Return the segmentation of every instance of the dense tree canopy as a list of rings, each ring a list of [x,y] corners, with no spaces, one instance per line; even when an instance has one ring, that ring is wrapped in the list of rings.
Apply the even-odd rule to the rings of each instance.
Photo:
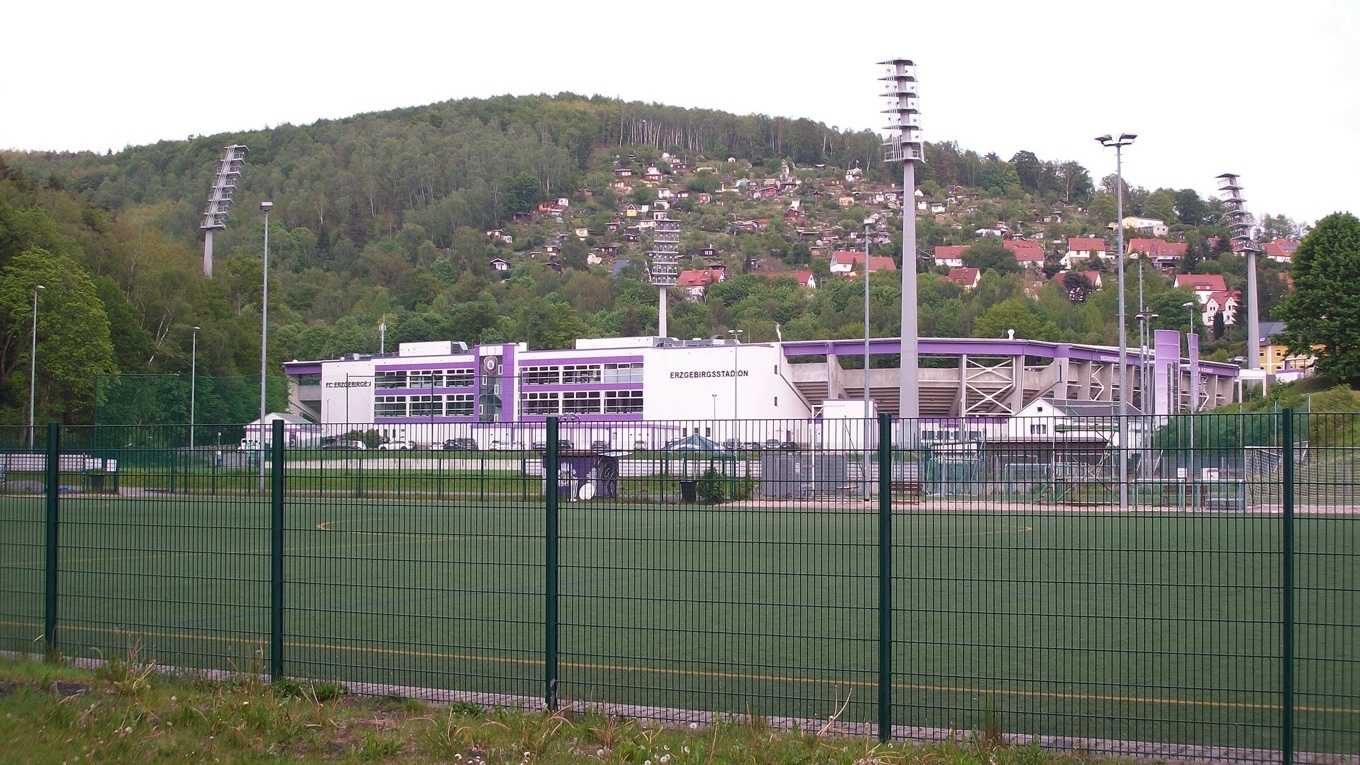
[[[1287,326],[1286,339],[1293,354],[1317,353],[1317,371],[1334,379],[1360,385],[1360,220],[1350,213],[1336,213],[1320,220],[1317,225],[1302,241],[1293,256],[1292,273],[1294,288],[1278,311]]]
[[[1021,271],[999,240],[972,233],[1005,222],[1010,232],[1048,243],[1087,234],[1114,219],[1113,195],[1079,164],[1020,151],[1007,160],[944,142],[927,144],[917,180],[931,201],[952,200],[949,221],[918,216],[918,253],[901,253],[900,213],[873,197],[901,182],[898,166],[883,165],[880,136],[796,118],[744,115],[564,94],[452,101],[338,120],[127,148],[115,154],[0,152],[0,329],[5,338],[0,397],[0,423],[25,420],[28,324],[34,275],[51,280],[40,304],[39,362],[64,343],[83,342],[78,367],[38,366],[42,416],[85,422],[96,403],[93,389],[75,378],[149,380],[142,375],[187,375],[194,361],[199,375],[224,380],[212,411],[236,420],[252,411],[260,357],[263,222],[257,202],[270,199],[270,373],[280,377],[280,361],[378,351],[380,323],[387,323],[387,345],[418,340],[525,341],[536,347],[566,347],[579,337],[655,333],[658,326],[656,290],[646,283],[647,235],[617,225],[622,204],[653,205],[662,186],[675,192],[670,214],[683,220],[681,251],[686,268],[724,261],[728,278],[695,303],[677,290],[670,298],[669,332],[693,338],[741,327],[750,341],[774,340],[777,325],[786,339],[857,337],[863,334],[862,282],[830,277],[828,251],[853,244],[870,213],[884,217],[872,253],[919,265],[936,244],[971,244],[968,260],[986,273],[971,293],[937,274],[923,273],[919,283],[920,332],[928,336],[1003,336],[1007,330],[1043,339],[1110,343],[1115,337],[1113,282],[1075,305],[1061,287]],[[1224,241],[1217,203],[1187,191],[1129,189],[1125,211],[1160,210],[1201,253],[1188,264],[1240,288],[1245,276],[1241,257],[1208,247],[1210,236]],[[214,278],[201,276],[201,206],[224,144],[251,147],[228,227],[216,233]],[[870,277],[870,332],[883,337],[899,333],[900,274],[881,272]],[[145,422],[182,419],[182,395],[169,393],[126,406]],[[66,307],[92,331],[73,339],[41,325],[47,308]],[[617,183],[616,168],[663,173],[661,185]],[[1263,317],[1281,296],[1285,283],[1263,271]],[[746,192],[767,183],[781,184],[779,198],[760,203]],[[821,289],[801,289],[788,271],[811,269]],[[282,384],[270,383],[271,408],[286,406]],[[1289,220],[1265,217],[1271,232],[1297,230]],[[540,202],[569,200],[552,214],[538,214]],[[1243,340],[1230,327],[1215,353]],[[601,266],[586,260],[608,248],[614,253]],[[1149,299],[1166,288],[1149,274]],[[196,360],[189,348],[199,326]],[[162,383],[132,383],[144,392]]]

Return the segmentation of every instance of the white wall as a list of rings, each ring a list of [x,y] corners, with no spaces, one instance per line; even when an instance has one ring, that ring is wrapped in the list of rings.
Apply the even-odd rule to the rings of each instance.
[[[742,344],[701,347],[656,349],[648,353],[644,362],[645,416],[648,420],[691,420],[703,435],[708,428],[709,437],[720,442],[729,438],[756,441],[772,438],[785,439],[790,429],[795,431],[794,438],[800,438],[799,430],[812,413],[783,374],[787,372],[781,350],[775,345]],[[797,420],[799,424],[787,423],[753,425],[750,420]]]
[[[321,388],[321,422],[329,424],[372,423],[374,387],[374,361],[362,361],[332,361],[323,365]]]

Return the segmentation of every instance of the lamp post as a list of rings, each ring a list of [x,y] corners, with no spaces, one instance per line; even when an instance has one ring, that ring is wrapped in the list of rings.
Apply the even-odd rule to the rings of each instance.
[[[1127,368],[1127,343],[1125,307],[1123,219],[1122,200],[1122,147],[1132,144],[1137,134],[1122,133],[1116,138],[1110,133],[1095,138],[1105,148],[1114,147],[1116,151],[1117,212],[1116,210],[1118,314],[1119,414],[1119,470],[1120,486],[1119,493],[1121,510],[1128,509],[1126,421],[1128,401]]]
[[[731,329],[727,332],[732,338],[734,371],[733,384],[733,422],[734,438],[738,427],[738,402],[737,404],[739,371],[737,354],[737,350],[743,330],[739,329]]]
[[[1140,338],[1139,361],[1140,409],[1144,415],[1152,414],[1148,402],[1149,390],[1147,378],[1149,374],[1146,368],[1150,361],[1149,342],[1151,338],[1150,331],[1150,321],[1160,317],[1157,313],[1144,310],[1139,312],[1136,316],[1140,324]]]
[[[200,329],[200,326],[194,326],[192,335],[191,352],[191,404],[189,438],[189,447],[192,453],[195,443],[196,398],[196,342],[197,334]]]
[[[1197,334],[1194,321],[1197,303],[1193,302],[1187,302],[1182,305],[1188,309],[1188,330],[1186,338],[1186,357],[1187,370],[1189,369],[1189,365],[1191,353],[1191,336]],[[1187,406],[1189,411],[1193,412],[1195,408],[1194,393],[1194,381],[1191,379],[1190,394],[1187,398]]]
[[[34,287],[32,305],[32,318],[30,366],[29,417],[29,450],[32,451],[34,445],[35,423],[35,394],[36,372],[36,342],[37,320],[37,308],[38,292],[45,290],[45,285],[38,284]]]
[[[870,298],[869,281],[870,277],[869,258],[869,221],[866,217],[864,224],[864,244],[865,266],[863,277],[864,285],[863,305],[864,319],[863,379],[862,391],[864,424],[863,429],[863,458],[861,474],[862,499],[868,501],[870,497],[868,479],[868,467],[870,456],[870,438],[871,428],[870,405],[869,355],[870,329]],[[904,210],[913,209],[906,206],[904,197]]]
[[[259,490],[263,491],[265,487],[264,466],[266,399],[267,322],[268,310],[267,306],[268,296],[268,265],[269,213],[273,205],[271,201],[261,201],[260,208],[264,214],[264,244],[262,266],[263,287],[262,292],[262,319],[260,377],[259,425]]]

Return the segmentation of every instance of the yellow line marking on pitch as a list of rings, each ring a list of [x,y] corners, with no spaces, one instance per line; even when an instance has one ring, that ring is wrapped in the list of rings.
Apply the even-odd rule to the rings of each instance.
[[[1011,690],[901,683],[893,683],[893,689],[956,694],[1001,696],[1078,701],[1092,701],[1189,707],[1280,711],[1279,705],[1248,702],[1205,701],[1098,694],[1083,694],[1048,691]],[[825,679],[789,676],[636,666],[583,662],[561,662],[558,666],[576,669],[751,681],[874,688],[878,684],[870,681]],[[292,641],[285,641],[286,647],[393,656],[540,667],[544,664],[540,660],[485,656]],[[136,631],[111,628],[63,626],[64,631],[196,640],[221,643],[264,643],[259,639],[245,639],[171,632]],[[1296,706],[1295,711],[1301,712],[1360,715],[1360,708]],[[0,625],[36,628],[40,625],[23,622],[0,621]]]

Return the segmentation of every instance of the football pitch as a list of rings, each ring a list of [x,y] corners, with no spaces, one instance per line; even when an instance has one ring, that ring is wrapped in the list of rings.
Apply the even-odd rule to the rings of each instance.
[[[892,516],[890,626],[881,621],[879,517],[871,508],[820,506],[816,503],[705,505],[643,504],[601,500],[561,504],[553,551],[542,501],[312,497],[286,500],[282,600],[285,675],[302,678],[543,698],[548,645],[556,644],[557,694],[562,700],[771,716],[870,723],[876,719],[881,636],[889,629],[895,725],[966,730],[994,726],[1015,733],[1272,749],[1280,745],[1284,603],[1292,597],[1296,738],[1300,750],[1360,754],[1360,586],[1357,582],[1360,519],[1337,515],[1299,516],[1293,529],[1292,572],[1283,564],[1283,523],[1279,514],[901,509]],[[135,647],[157,663],[196,668],[266,670],[272,601],[270,507],[267,499],[148,496],[68,498],[61,503],[58,642],[68,656],[111,657]],[[31,653],[39,650],[43,623],[44,499],[0,497],[0,649]],[[557,629],[545,629],[554,588]]]

